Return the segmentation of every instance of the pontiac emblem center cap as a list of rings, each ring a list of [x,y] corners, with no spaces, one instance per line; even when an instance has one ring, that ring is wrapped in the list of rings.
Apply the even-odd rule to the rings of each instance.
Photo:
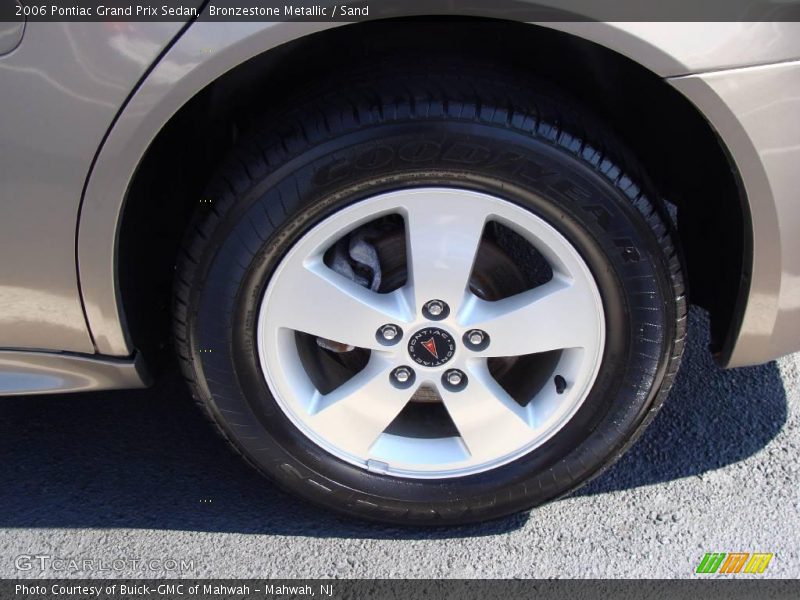
[[[417,364],[428,367],[437,367],[446,363],[451,359],[455,351],[455,340],[450,334],[440,328],[430,327],[419,330],[410,337],[408,344],[408,353]]]

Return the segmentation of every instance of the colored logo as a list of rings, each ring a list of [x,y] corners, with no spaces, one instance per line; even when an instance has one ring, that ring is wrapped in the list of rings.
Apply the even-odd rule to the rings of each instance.
[[[716,573],[731,574],[741,573],[754,574],[764,573],[773,556],[773,553],[706,553],[697,568],[695,573],[710,574]]]
[[[434,356],[434,358],[438,359],[438,353],[436,348],[436,344],[433,337],[429,339],[421,342],[421,344],[430,354]]]

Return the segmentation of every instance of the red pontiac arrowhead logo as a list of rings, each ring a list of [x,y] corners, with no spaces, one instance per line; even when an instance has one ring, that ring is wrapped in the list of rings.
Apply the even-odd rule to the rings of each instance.
[[[422,340],[421,344],[426,350],[438,360],[438,355],[436,346],[433,336],[429,340],[423,341]]]

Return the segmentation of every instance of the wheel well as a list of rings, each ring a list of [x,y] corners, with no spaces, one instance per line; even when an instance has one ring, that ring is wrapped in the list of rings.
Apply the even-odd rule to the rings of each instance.
[[[478,19],[425,19],[366,22],[334,28],[296,40],[264,53],[231,70],[198,93],[164,127],[146,153],[128,190],[119,237],[119,283],[125,316],[134,345],[154,362],[170,341],[171,285],[180,241],[212,170],[222,161],[239,136],[260,113],[279,109],[284,99],[314,86],[315,82],[356,69],[359,65],[435,54],[498,64],[548,80],[588,105],[633,150],[666,199],[676,207],[679,234],[688,271],[691,301],[710,310],[712,350],[724,356],[738,329],[738,301],[746,291],[750,262],[749,215],[737,174],[715,132],[690,102],[655,74],[623,56],[589,41],[541,27],[513,22]]]

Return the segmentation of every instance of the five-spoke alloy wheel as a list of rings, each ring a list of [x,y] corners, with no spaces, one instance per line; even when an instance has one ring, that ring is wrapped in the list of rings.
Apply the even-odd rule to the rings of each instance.
[[[560,429],[582,404],[597,374],[604,344],[604,315],[600,295],[589,268],[566,238],[536,215],[497,197],[479,192],[439,187],[423,187],[390,192],[367,198],[328,217],[300,239],[277,266],[261,303],[257,336],[261,366],[275,399],[291,420],[309,439],[338,458],[372,471],[410,478],[437,478],[463,476],[495,468],[535,449]],[[359,226],[389,214],[398,214],[404,221],[409,275],[404,285],[387,293],[370,290],[325,265],[324,253]],[[549,282],[498,301],[486,301],[470,290],[470,281],[485,229],[489,222],[500,223],[514,231],[545,257],[553,272]],[[365,367],[330,392],[321,394],[305,369],[296,339],[297,331],[334,342],[340,347],[369,349],[370,355]],[[426,438],[410,425],[405,433],[386,432],[419,388],[428,385],[441,399],[458,435]],[[508,358],[558,351],[542,378],[547,382],[520,403],[492,376],[488,360],[494,357]],[[401,330],[408,333],[408,343],[390,344]],[[560,375],[568,384],[562,391],[553,383]],[[461,342],[468,332],[476,343]],[[441,316],[446,311],[447,317],[433,321],[428,315]],[[405,385],[414,374],[414,386]]]

